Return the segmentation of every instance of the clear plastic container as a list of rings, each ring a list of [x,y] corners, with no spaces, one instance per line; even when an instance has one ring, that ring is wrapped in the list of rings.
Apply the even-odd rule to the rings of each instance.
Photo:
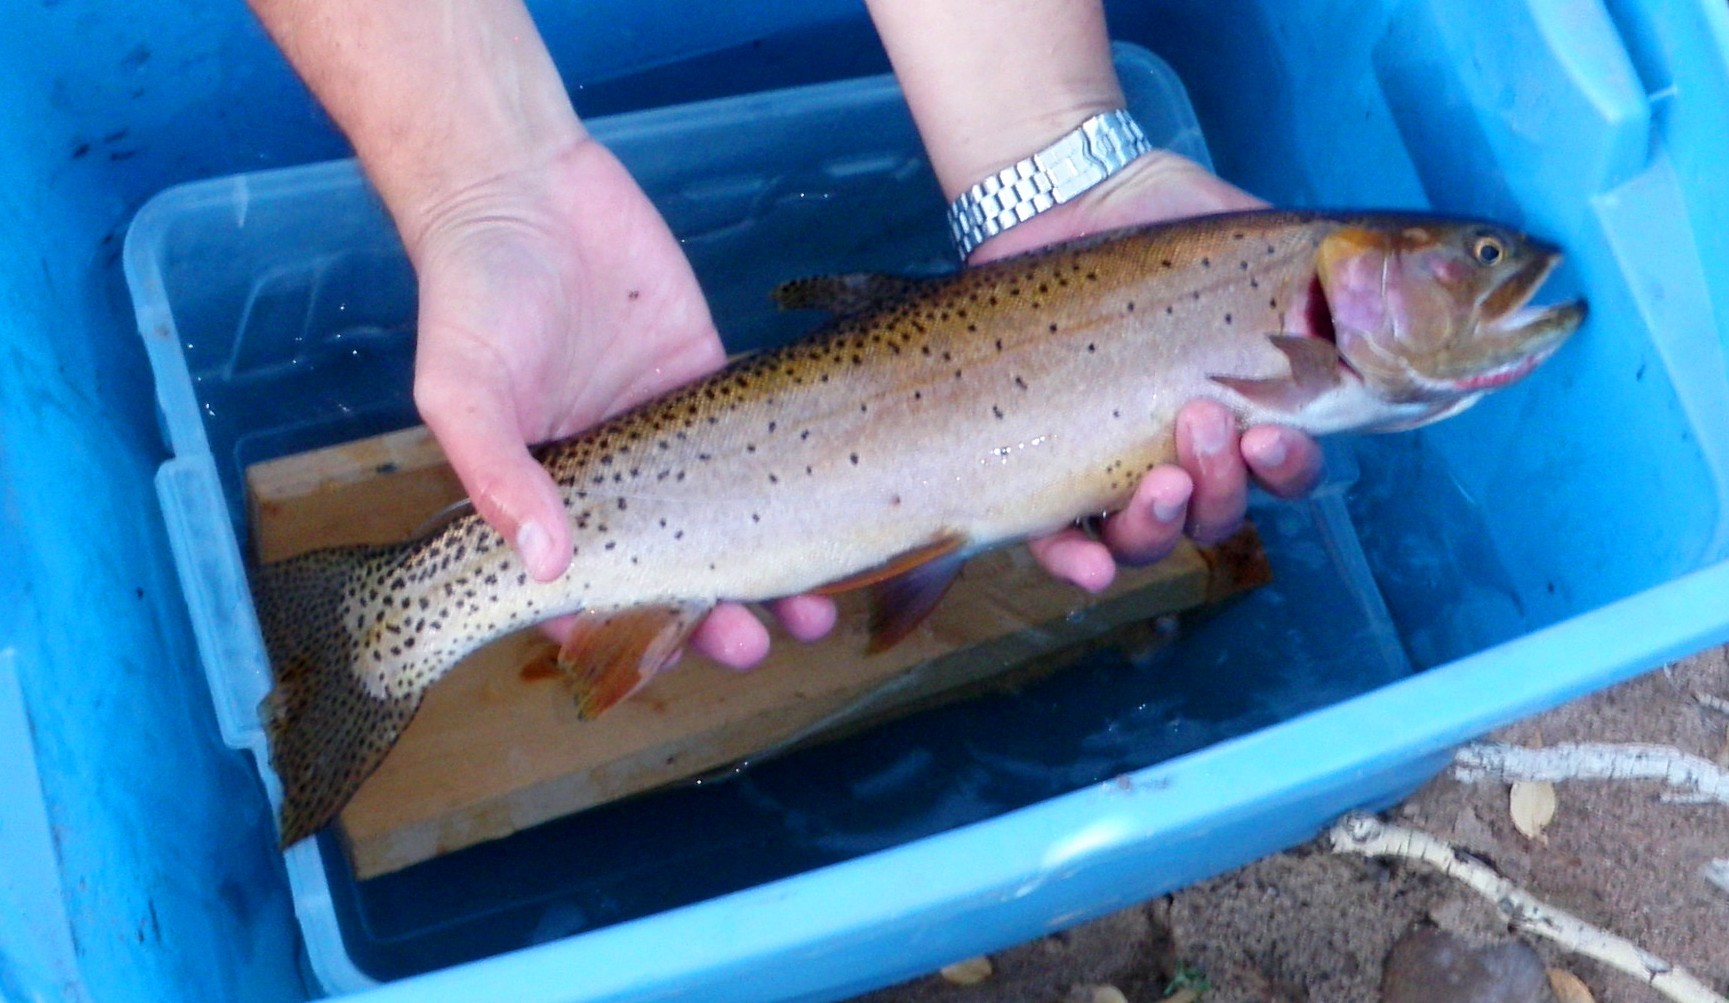
[[[343,991],[614,924],[915,840],[1104,780],[1398,678],[1410,670],[1348,519],[1341,492],[1354,478],[1349,453],[1338,452],[1330,485],[1301,506],[1268,506],[1257,512],[1279,575],[1275,585],[1190,625],[1187,637],[1151,658],[1113,651],[1026,693],[927,715],[830,748],[794,753],[734,777],[597,810],[367,882],[357,882],[330,836],[290,848],[286,859],[313,970],[326,990]],[[385,214],[351,161],[198,182],[166,191],[141,210],[127,237],[126,270],[157,381],[163,429],[174,452],[157,483],[224,741],[252,753],[267,786],[276,791],[257,708],[270,682],[246,584],[244,470],[252,463],[410,424],[414,279]],[[937,190],[896,84],[883,76],[595,120],[591,129],[622,157],[684,243],[732,351],[781,342],[802,333],[810,318],[777,312],[765,292],[788,277],[866,269],[921,273],[953,268]],[[1180,82],[1146,50],[1120,46],[1116,55],[1131,107],[1153,143],[1210,163]],[[711,819],[700,850],[645,837],[679,816]],[[1349,641],[1349,665],[1311,638],[1304,624],[1324,622]],[[559,845],[602,847],[604,852],[564,861]]]

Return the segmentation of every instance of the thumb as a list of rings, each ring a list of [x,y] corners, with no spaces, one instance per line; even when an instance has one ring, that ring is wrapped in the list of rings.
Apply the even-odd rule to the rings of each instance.
[[[415,391],[416,405],[441,446],[479,515],[517,549],[533,579],[547,582],[561,575],[571,561],[570,534],[560,494],[546,469],[530,455],[504,388],[486,384],[472,372],[457,378],[433,368],[417,377]]]

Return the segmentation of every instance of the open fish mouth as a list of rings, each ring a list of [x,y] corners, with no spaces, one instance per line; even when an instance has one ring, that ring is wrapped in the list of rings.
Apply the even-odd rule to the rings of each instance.
[[[1460,390],[1486,390],[1500,387],[1520,379],[1550,357],[1587,316],[1587,307],[1583,299],[1539,306],[1529,303],[1562,259],[1559,250],[1545,248],[1546,253],[1534,255],[1530,262],[1498,286],[1479,305],[1479,334],[1485,351],[1469,371],[1447,380]]]

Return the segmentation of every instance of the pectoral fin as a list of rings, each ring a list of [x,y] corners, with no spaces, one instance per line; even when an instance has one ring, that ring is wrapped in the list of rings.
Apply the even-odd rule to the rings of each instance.
[[[594,719],[635,692],[670,661],[707,612],[708,605],[691,605],[657,607],[636,607],[614,610],[585,610],[575,615],[575,624],[556,662],[572,689],[581,718]]]
[[[786,282],[775,288],[770,295],[783,310],[811,309],[825,310],[838,316],[860,312],[890,299],[906,295],[923,283],[921,279],[877,273],[860,273],[807,277]]]
[[[1286,355],[1290,369],[1289,376],[1269,378],[1244,378],[1212,374],[1211,379],[1263,407],[1276,411],[1295,412],[1339,385],[1341,358],[1335,346],[1324,339],[1284,334],[1269,335],[1273,345]]]

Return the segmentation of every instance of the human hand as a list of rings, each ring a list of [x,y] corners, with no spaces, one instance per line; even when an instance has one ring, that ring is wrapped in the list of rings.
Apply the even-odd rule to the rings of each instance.
[[[1216,543],[1234,532],[1245,514],[1249,476],[1277,497],[1298,497],[1311,489],[1320,476],[1320,451],[1313,439],[1293,429],[1271,425],[1252,427],[1238,437],[1233,413],[1216,401],[1198,400],[1186,404],[1175,421],[1179,463],[1157,467],[1144,477],[1127,506],[1107,518],[1097,540],[1072,527],[1030,543],[1035,557],[1051,574],[1097,592],[1112,582],[1117,562],[1144,565],[1167,555],[1185,532],[1198,543]],[[1262,202],[1223,181],[1187,159],[1165,151],[1155,151],[1134,161],[1111,179],[1077,199],[1038,216],[983,243],[969,258],[973,264],[1013,255],[1051,243],[1124,226],[1262,206]]]
[[[432,207],[403,229],[421,289],[414,400],[482,517],[516,547],[536,580],[552,581],[571,560],[571,532],[557,487],[524,445],[570,436],[611,415],[721,367],[725,356],[701,290],[675,237],[624,167],[600,144],[584,136],[540,158],[500,171]],[[748,666],[767,654],[768,631],[748,610],[722,603],[689,639],[691,648],[734,668]],[[833,627],[833,601],[807,595],[781,601],[773,609],[792,636],[813,640]],[[550,631],[559,637],[568,627],[555,622]]]

